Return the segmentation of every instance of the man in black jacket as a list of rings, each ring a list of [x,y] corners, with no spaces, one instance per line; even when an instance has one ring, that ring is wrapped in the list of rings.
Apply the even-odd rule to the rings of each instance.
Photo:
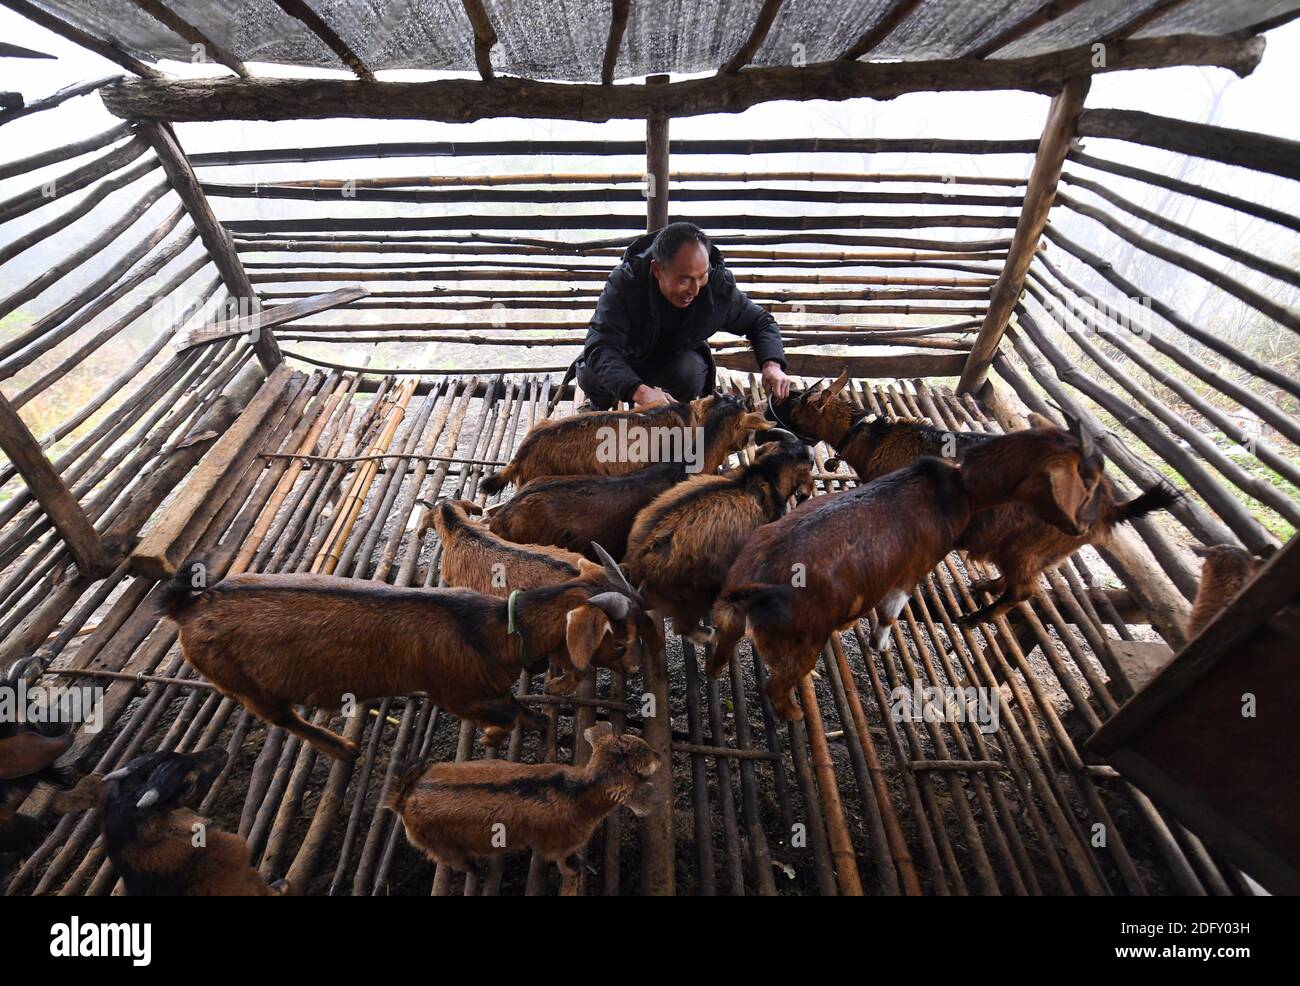
[[[705,234],[692,223],[678,222],[633,241],[607,280],[590,323],[583,353],[576,365],[576,380],[593,407],[605,410],[621,399],[641,407],[697,397],[714,389],[716,371],[707,341],[717,330],[748,337],[767,390],[783,400],[790,390],[779,329],[773,316],[748,299]]]

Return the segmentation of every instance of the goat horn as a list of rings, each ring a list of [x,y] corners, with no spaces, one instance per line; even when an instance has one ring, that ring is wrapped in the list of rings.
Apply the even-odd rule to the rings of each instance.
[[[103,776],[103,781],[118,780],[125,778],[130,772],[127,767],[122,767]]]
[[[590,597],[587,602],[601,610],[611,617],[617,620],[626,619],[632,603],[625,594],[615,591],[608,591]]]
[[[151,807],[159,801],[161,796],[157,788],[150,788],[139,800],[136,807],[139,809],[145,809]]]
[[[42,666],[39,658],[34,655],[30,655],[18,659],[13,662],[3,676],[3,680],[14,683],[25,676],[29,667],[34,666],[39,670]]]
[[[788,430],[781,428],[771,428],[762,433],[762,437],[765,444],[775,440],[776,441],[795,443],[801,442],[798,436]]]
[[[640,604],[641,600],[640,594],[631,585],[620,566],[599,543],[592,541],[592,548],[599,558],[606,573],[615,584],[621,584],[624,588],[624,594]]]

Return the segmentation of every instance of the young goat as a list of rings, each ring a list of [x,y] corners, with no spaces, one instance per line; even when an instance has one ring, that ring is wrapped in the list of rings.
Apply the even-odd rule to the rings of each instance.
[[[601,454],[607,436],[623,434],[634,440],[645,442],[647,448],[656,447],[656,439],[664,439],[680,448],[685,429],[699,425],[718,397],[711,395],[689,402],[678,402],[642,410],[586,412],[564,418],[541,421],[530,430],[505,468],[482,481],[481,488],[489,495],[496,494],[512,483],[518,488],[535,479],[563,475],[620,475],[640,469],[649,460]]]
[[[505,598],[514,590],[526,590],[576,581],[590,583],[593,593],[611,590],[633,594],[626,580],[611,582],[607,569],[575,553],[552,545],[519,544],[502,539],[482,523],[471,520],[469,515],[481,513],[479,506],[464,500],[442,501],[430,510],[419,533],[420,538],[430,526],[436,530],[441,546],[441,576],[447,584]],[[589,664],[634,673],[640,669],[639,648],[628,648],[625,641],[607,628],[590,660]],[[578,671],[570,659],[568,647],[560,646],[547,655],[553,668],[563,673],[546,683],[549,694],[569,694],[578,686]],[[638,605],[638,637],[653,654],[663,645],[661,620],[653,619]]]
[[[208,826],[207,821],[190,810],[206,793],[228,759],[224,750],[215,746],[197,754],[153,753],[137,757],[122,768],[107,775],[86,775],[76,787],[55,797],[54,809],[66,813],[101,808],[106,851],[130,896],[269,896],[285,894],[287,887],[281,880],[272,888],[250,864],[250,850],[243,837]]]
[[[424,691],[437,706],[484,727],[486,745],[499,745],[518,721],[527,729],[543,729],[545,718],[528,713],[509,691],[522,666],[535,670],[534,659],[567,646],[574,667],[584,669],[607,631],[628,648],[639,647],[637,609],[628,594],[598,590],[582,580],[522,592],[509,601],[463,589],[402,588],[380,583],[305,574],[239,574],[206,589],[194,589],[184,568],[163,590],[162,607],[179,625],[184,657],[223,692],[237,699],[252,713],[303,738],[323,753],[342,760],[355,757],[356,744],[301,718],[292,707],[299,704],[335,709],[345,702],[359,703],[376,698]]]
[[[1202,559],[1201,577],[1194,603],[1187,621],[1186,634],[1189,639],[1197,635],[1253,578],[1265,561],[1275,553],[1275,549],[1268,549],[1256,557],[1244,549],[1233,545],[1193,546],[1192,551]]]
[[[698,626],[712,608],[732,562],[754,530],[783,516],[790,498],[796,494],[806,498],[812,494],[812,449],[785,431],[779,433],[785,440],[764,445],[749,466],[738,467],[720,475],[697,476],[666,491],[638,514],[630,535],[623,566],[651,609],[672,616],[675,631],[703,644],[714,635]],[[763,437],[772,437],[779,431],[775,428]]]
[[[659,766],[659,758],[642,739],[630,735],[614,736],[611,725],[603,722],[586,729],[583,734],[594,750],[584,768],[558,764],[520,764],[499,759],[420,765],[404,774],[389,790],[383,805],[400,815],[408,841],[433,861],[466,871],[472,859],[531,849],[558,865],[563,876],[562,895],[575,895],[582,858],[577,854],[603,819],[621,805],[640,815],[647,814],[656,795],[649,779]]]
[[[1085,508],[1091,518],[1087,533],[1076,536],[1045,523],[1022,503],[1011,503],[976,514],[955,545],[976,561],[992,561],[999,569],[999,577],[972,583],[972,593],[987,591],[996,597],[993,602],[960,619],[965,626],[993,620],[1032,595],[1039,574],[1087,545],[1107,542],[1114,527],[1170,506],[1179,496],[1171,486],[1163,483],[1128,501],[1118,503],[1112,483],[1103,474]],[[791,424],[798,433],[828,442],[854,469],[863,483],[873,481],[928,454],[950,459],[995,437],[987,433],[946,431],[915,420],[870,419],[839,395],[847,381],[846,372],[824,391],[800,393],[772,406],[774,419]],[[1054,427],[1048,419],[1032,413],[1029,421],[1036,427]]]
[[[627,537],[638,513],[658,496],[693,474],[684,463],[664,463],[621,476],[565,476],[529,482],[513,499],[491,512],[489,524],[493,532],[510,541],[551,544],[587,554],[593,541],[603,545],[617,559],[626,551]],[[740,398],[716,396],[704,416],[697,473],[714,473],[732,452],[744,447],[751,430],[765,431],[773,428],[760,412],[748,411]]]
[[[918,582],[949,552],[975,512],[1015,500],[1024,503],[1046,522],[1081,536],[1090,520],[1086,509],[1101,478],[1101,457],[1087,455],[1076,437],[1057,429],[1032,429],[996,438],[964,451],[957,466],[930,456],[858,488],[809,500],[782,518],[759,529],[747,542],[730,569],[713,616],[720,635],[707,670],[716,677],[725,668],[737,642],[748,630],[772,674],[766,690],[780,716],[791,720],[803,717],[790,692],[814,665],[829,635],[876,608],[881,621],[872,639],[877,650],[885,646],[889,628]]]

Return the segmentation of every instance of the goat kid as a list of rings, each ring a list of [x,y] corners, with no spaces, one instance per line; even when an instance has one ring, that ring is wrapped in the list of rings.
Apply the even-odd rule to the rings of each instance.
[[[1197,593],[1185,627],[1188,640],[1198,635],[1256,574],[1263,565],[1277,550],[1271,547],[1255,555],[1235,545],[1217,545],[1213,546],[1194,546],[1191,551],[1202,559],[1201,577]]]
[[[783,516],[792,495],[805,499],[813,494],[813,450],[790,434],[780,430],[782,440],[763,445],[751,463],[717,475],[696,476],[667,490],[638,514],[629,537],[623,567],[652,610],[672,617],[674,631],[702,644],[712,641],[715,632],[699,626],[713,607],[731,565],[748,538],[756,529]],[[772,429],[764,437],[775,436],[780,429]]]
[[[416,536],[422,538],[430,527],[436,531],[441,547],[441,577],[448,585],[470,589],[484,594],[506,597],[514,590],[527,590],[576,581],[590,583],[593,593],[612,590],[632,595],[631,587],[625,579],[612,582],[606,566],[597,564],[578,554],[552,545],[518,544],[495,535],[485,524],[472,520],[470,515],[483,512],[477,505],[465,500],[443,500],[429,511]],[[663,646],[662,623],[637,606],[638,638],[645,646],[632,648],[607,625],[588,664],[633,673],[639,671],[641,650],[656,654]],[[577,688],[580,671],[570,659],[568,647],[561,646],[546,655],[557,675],[545,685],[548,694],[570,694]]]
[[[514,542],[551,544],[587,554],[593,541],[602,545],[616,558],[621,558],[626,550],[628,535],[638,513],[658,496],[690,476],[684,463],[663,463],[625,475],[609,476],[574,475],[535,480],[524,486],[514,498],[490,512],[489,528],[501,537]],[[701,474],[714,473],[732,452],[745,447],[750,431],[767,431],[773,427],[760,412],[749,411],[739,397],[714,397],[700,426],[703,433]]]
[[[660,765],[659,757],[642,739],[629,735],[615,736],[609,722],[600,722],[582,733],[594,749],[585,767],[556,764],[520,764],[499,759],[420,765],[410,770],[391,787],[382,804],[400,816],[408,841],[433,861],[466,871],[473,859],[532,849],[559,866],[563,877],[562,895],[576,895],[582,861],[579,852],[605,817],[622,805],[640,816],[648,813],[656,796],[650,778]]]
[[[72,790],[55,795],[53,808],[63,814],[101,808],[106,851],[130,896],[273,896],[288,893],[285,880],[271,887],[250,863],[250,849],[242,837],[210,826],[206,820],[193,812],[227,762],[227,753],[217,746],[195,754],[157,752],[137,757],[120,769],[103,776],[89,773]]]
[[[564,475],[621,475],[643,468],[647,462],[602,455],[602,436],[621,428],[631,435],[642,431],[641,437],[650,448],[656,435],[679,443],[686,429],[698,426],[719,396],[709,395],[690,402],[677,402],[640,410],[586,412],[563,418],[544,420],[534,425],[519,446],[509,464],[499,472],[483,480],[481,487],[489,496],[499,493],[510,483],[518,488],[539,478]]]
[[[971,593],[990,592],[995,601],[961,618],[962,625],[990,622],[1031,597],[1040,574],[1089,544],[1106,544],[1114,527],[1173,505],[1179,494],[1164,482],[1128,501],[1118,502],[1112,482],[1103,474],[1085,508],[1090,517],[1087,534],[1075,536],[1043,522],[1023,503],[1010,503],[975,514],[955,545],[976,561],[995,563],[1000,576],[972,583]],[[807,438],[826,441],[857,473],[862,482],[871,482],[926,455],[951,459],[996,437],[987,433],[946,431],[916,419],[871,418],[840,395],[848,380],[847,370],[825,390],[804,392],[772,405],[773,417]],[[1030,425],[1040,428],[1054,427],[1050,420],[1031,412]]]
[[[783,518],[758,529],[745,545],[729,571],[713,617],[720,636],[707,669],[715,677],[725,668],[738,640],[748,632],[772,672],[766,691],[783,719],[801,719],[802,712],[792,699],[792,689],[812,669],[829,635],[876,609],[880,621],[872,637],[875,648],[884,649],[890,628],[917,584],[951,549],[975,512],[1013,501],[1023,502],[1047,523],[1080,537],[1091,521],[1087,508],[1102,477],[1100,456],[1086,454],[1078,438],[1060,429],[1028,429],[992,439],[966,450],[955,465],[930,456],[855,489],[810,499]]]
[[[303,719],[293,708],[299,704],[334,709],[382,697],[424,692],[435,705],[485,728],[484,744],[497,746],[517,723],[528,729],[543,729],[545,718],[527,712],[509,691],[522,666],[534,670],[533,658],[566,647],[574,667],[584,670],[607,631],[629,648],[640,645],[633,600],[625,593],[598,590],[582,580],[521,592],[511,601],[463,589],[404,588],[380,583],[307,574],[236,574],[208,588],[193,588],[186,567],[162,591],[162,609],[178,624],[184,657],[221,690],[256,715],[291,732],[333,758],[352,759],[358,750],[353,742]]]

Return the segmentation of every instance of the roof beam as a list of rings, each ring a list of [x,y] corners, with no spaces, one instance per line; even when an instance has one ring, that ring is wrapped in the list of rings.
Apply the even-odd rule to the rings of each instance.
[[[766,0],[757,17],[755,25],[748,38],[736,54],[724,65],[719,74],[734,74],[750,62],[761,46],[785,0]]]
[[[262,306],[227,232],[217,219],[190,165],[170,129],[161,123],[151,122],[142,125],[140,132],[152,145],[173,189],[187,210],[207,252],[217,269],[226,288],[242,310],[246,308],[252,313],[260,312]],[[283,359],[274,336],[268,327],[257,331],[253,340],[255,351],[264,370],[269,374]]]
[[[985,58],[1042,26],[1055,20],[1083,4],[1087,0],[1050,0],[1031,14],[1020,20],[976,48],[962,53],[962,57]]]
[[[135,4],[142,10],[167,27],[190,44],[199,46],[203,49],[205,61],[209,54],[212,58],[228,68],[241,78],[248,78],[249,74],[242,62],[237,57],[209,38],[197,27],[170,9],[160,0],[134,0]]]
[[[1104,37],[1100,39],[1101,43],[1108,43],[1128,37],[1157,20],[1176,7],[1184,5],[1189,0],[1158,0],[1149,7],[1136,13],[1128,19],[1114,28]]]
[[[610,28],[602,65],[601,85],[612,85],[616,63],[629,16],[631,0],[613,0]]]
[[[106,107],[118,117],[186,122],[231,119],[287,120],[336,118],[413,119],[454,122],[503,117],[586,120],[645,119],[658,112],[677,117],[740,111],[771,100],[847,99],[862,97],[888,99],[914,91],[984,91],[1013,89],[1056,95],[1071,77],[1107,72],[1178,65],[1220,66],[1244,76],[1254,70],[1264,50],[1263,38],[1182,36],[1117,42],[1109,46],[1104,65],[1096,66],[1091,44],[1025,59],[972,59],[895,62],[836,61],[801,67],[757,68],[741,73],[680,81],[661,86],[611,86],[553,83],[502,77],[489,83],[476,80],[359,83],[351,80],[267,79],[122,80],[100,91]]]
[[[495,30],[481,0],[461,0],[474,32],[474,41],[475,61],[482,79],[488,82],[495,77],[490,56],[491,50],[498,40]]]
[[[876,24],[865,32],[852,47],[841,56],[841,60],[855,61],[867,55],[882,43],[920,4],[923,0],[895,0],[894,4]]]
[[[5,57],[39,59],[55,59],[56,56],[39,51],[8,43],[0,42],[0,57]]]
[[[328,46],[357,77],[360,81],[369,82],[376,81],[373,73],[330,26],[303,0],[275,0],[276,4],[286,13],[301,21],[324,43]]]
[[[0,0],[0,4],[54,33],[83,47],[113,62],[144,79],[165,79],[164,75],[156,69],[140,61],[128,54],[113,41],[99,38],[66,21],[54,16],[27,0]]]
[[[988,310],[961,375],[958,393],[977,393],[986,381],[989,369],[1014,308],[1020,297],[1027,272],[1047,222],[1065,159],[1075,135],[1078,122],[1091,81],[1086,75],[1070,80],[1063,91],[1053,99],[1027,185],[1020,216],[1002,272],[991,293]]]

